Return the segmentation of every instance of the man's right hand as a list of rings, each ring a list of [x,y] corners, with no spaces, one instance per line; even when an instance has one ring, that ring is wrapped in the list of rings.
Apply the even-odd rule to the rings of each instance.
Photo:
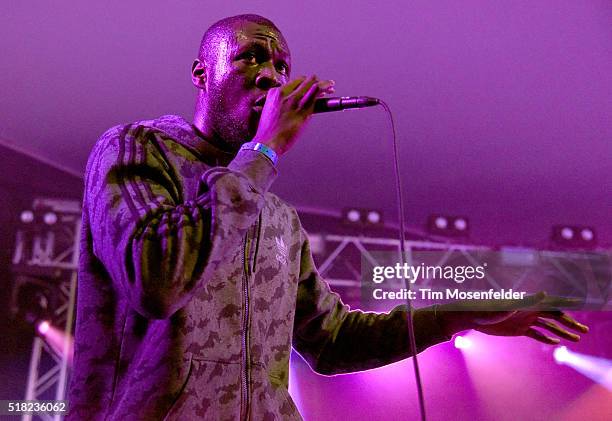
[[[334,92],[334,81],[330,80],[321,81],[315,76],[297,78],[282,86],[270,89],[266,96],[266,101],[262,110],[257,132],[252,140],[266,145],[271,148],[280,156],[292,147],[309,117],[313,114],[315,99]]]

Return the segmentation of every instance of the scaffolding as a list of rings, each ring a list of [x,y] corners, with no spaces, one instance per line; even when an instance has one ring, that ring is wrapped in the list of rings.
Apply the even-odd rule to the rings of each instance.
[[[441,267],[455,265],[458,259],[474,267],[482,263],[483,256],[494,256],[498,261],[494,270],[485,270],[483,279],[479,284],[471,283],[471,287],[464,285],[463,291],[499,290],[510,286],[515,289],[541,286],[550,293],[582,298],[583,309],[612,309],[610,303],[610,251],[602,249],[585,251],[573,250],[539,250],[528,248],[504,246],[497,249],[480,245],[422,240],[405,240],[406,261],[408,265],[420,265],[425,254],[436,259],[430,265]],[[349,294],[364,287],[365,281],[363,269],[364,263],[372,266],[384,266],[380,252],[384,250],[398,261],[400,254],[400,239],[345,235],[330,235],[311,233],[310,238],[312,251],[318,259],[318,267],[320,275],[333,287],[337,287]],[[419,287],[426,288],[435,284],[432,280],[425,277],[419,280]],[[395,287],[403,287],[403,281],[395,279]],[[334,270],[339,266],[344,266],[339,270]]]
[[[44,198],[33,200],[32,209],[22,212],[21,223],[16,236],[16,241],[11,268],[15,279],[11,297],[11,312],[15,315],[20,315],[33,323],[40,334],[35,336],[32,347],[25,395],[24,400],[65,400],[69,375],[69,367],[72,357],[72,336],[76,297],[78,261],[81,225],[81,211],[79,202]],[[51,344],[40,331],[42,323],[47,323],[46,328],[51,327],[62,333],[58,342]],[[59,420],[64,417],[59,414],[34,413],[21,416],[23,421],[29,421],[33,419],[52,420]]]
[[[45,199],[36,199],[28,216],[22,219],[22,226],[18,231],[12,265],[13,272],[16,276],[11,304],[13,313],[19,313],[19,293],[25,286],[34,283],[40,288],[48,287],[55,292],[55,297],[47,315],[55,327],[62,330],[64,339],[61,347],[51,346],[42,336],[36,336],[33,342],[25,398],[27,400],[64,400],[68,383],[76,293],[78,258],[81,228],[81,211],[79,202]],[[380,265],[376,252],[383,250],[400,254],[400,243],[398,239],[383,237],[327,234],[313,231],[309,236],[311,248],[320,273],[331,286],[355,292],[363,286],[360,267],[363,260],[374,266]],[[426,240],[406,240],[405,247],[408,265],[418,263],[418,252],[429,251],[436,252],[436,265],[445,266],[453,256],[459,255],[472,265],[478,264],[478,253],[504,252],[503,248],[497,251],[485,246]],[[520,268],[516,280],[517,287],[522,284],[536,265],[530,265],[527,256],[537,251],[524,249],[517,254],[507,253],[509,260],[521,256],[516,266]],[[557,267],[563,281],[577,288],[584,286],[581,280],[561,266]],[[573,259],[593,259],[588,254],[561,252],[537,252],[541,255],[569,257]],[[35,417],[45,420],[61,420],[61,415],[36,414],[23,416],[22,420],[31,420]],[[500,289],[500,284],[488,273],[484,281],[489,288]],[[51,368],[42,364],[46,356],[52,363]],[[340,265],[347,276],[337,275],[343,271],[334,271]],[[420,286],[426,286],[429,281],[425,278]],[[606,254],[603,263],[609,262],[609,254]]]

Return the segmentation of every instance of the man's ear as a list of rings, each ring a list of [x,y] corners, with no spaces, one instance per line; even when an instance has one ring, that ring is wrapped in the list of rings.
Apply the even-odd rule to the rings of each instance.
[[[206,64],[199,59],[195,59],[192,65],[191,74],[192,83],[196,88],[206,90],[207,85],[206,84],[207,79],[206,68]]]

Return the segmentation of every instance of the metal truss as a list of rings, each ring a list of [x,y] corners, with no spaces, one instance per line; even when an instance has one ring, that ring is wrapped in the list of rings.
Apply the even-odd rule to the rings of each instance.
[[[81,227],[81,211],[79,202],[50,199],[36,199],[33,203],[30,220],[24,221],[17,232],[15,248],[12,261],[12,271],[15,276],[11,305],[14,314],[28,312],[19,299],[20,290],[28,284],[51,291],[53,299],[45,317],[57,332],[64,332],[59,337],[59,343],[50,344],[43,335],[34,337],[24,400],[65,400],[72,354],[72,334],[76,295],[78,259]],[[32,415],[23,415],[22,420],[29,421],[33,418],[47,420],[60,420],[64,416],[38,413]]]
[[[374,255],[382,246],[396,251],[399,258],[400,252],[400,240],[391,238],[383,238],[360,236],[328,235],[324,235],[321,239],[328,245],[334,246],[331,252],[325,256],[323,261],[319,266],[319,272],[331,286],[354,287],[359,288],[361,285],[360,276],[348,279],[344,278],[337,278],[333,276],[326,276],[338,262],[343,252],[352,247],[354,247],[361,255],[366,260],[373,265],[377,266],[381,264]],[[464,244],[458,244],[416,240],[407,240],[405,243],[405,249],[408,256],[407,262],[412,262],[411,257],[416,250],[442,251],[446,252],[441,257],[437,265],[443,265],[453,252],[460,252],[469,259],[474,260],[469,252],[491,250],[487,247]],[[358,271],[352,272],[358,275]]]
[[[419,265],[419,253],[430,251],[439,252],[435,266],[452,265],[451,258],[455,259],[459,256],[470,265],[476,266],[481,263],[482,255],[488,253],[497,253],[502,257],[510,258],[519,256],[519,261],[507,265],[514,266],[511,275],[513,288],[518,289],[531,279],[540,279],[545,275],[566,288],[578,293],[585,298],[584,304],[601,308],[610,305],[608,301],[610,284],[610,250],[600,250],[588,252],[572,251],[540,251],[532,249],[509,247],[501,247],[498,251],[485,246],[417,240],[407,240],[405,244],[406,262],[411,265]],[[319,253],[319,272],[331,286],[359,289],[362,285],[360,266],[362,262],[356,258],[355,252],[359,252],[359,258],[366,261],[373,266],[383,265],[375,255],[383,248],[389,252],[395,251],[400,256],[400,243],[399,239],[361,236],[331,235],[312,233],[310,241],[323,246],[318,248],[330,250],[329,253]],[[507,286],[507,279],[500,279],[486,271],[485,276],[477,288],[498,290]],[[352,276],[338,277],[333,270],[339,266],[349,266],[351,270],[344,269],[344,273]],[[420,279],[419,287],[431,286],[431,279]],[[547,265],[547,271],[543,274],[542,265]],[[605,269],[600,271],[596,269],[597,264]],[[402,283],[398,282],[396,286],[402,287]]]

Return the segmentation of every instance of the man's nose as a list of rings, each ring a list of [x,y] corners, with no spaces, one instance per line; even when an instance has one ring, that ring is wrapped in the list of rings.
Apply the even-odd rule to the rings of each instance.
[[[268,90],[277,86],[281,86],[279,75],[271,62],[269,62],[262,66],[260,71],[256,78],[255,84],[259,88],[263,90]]]

